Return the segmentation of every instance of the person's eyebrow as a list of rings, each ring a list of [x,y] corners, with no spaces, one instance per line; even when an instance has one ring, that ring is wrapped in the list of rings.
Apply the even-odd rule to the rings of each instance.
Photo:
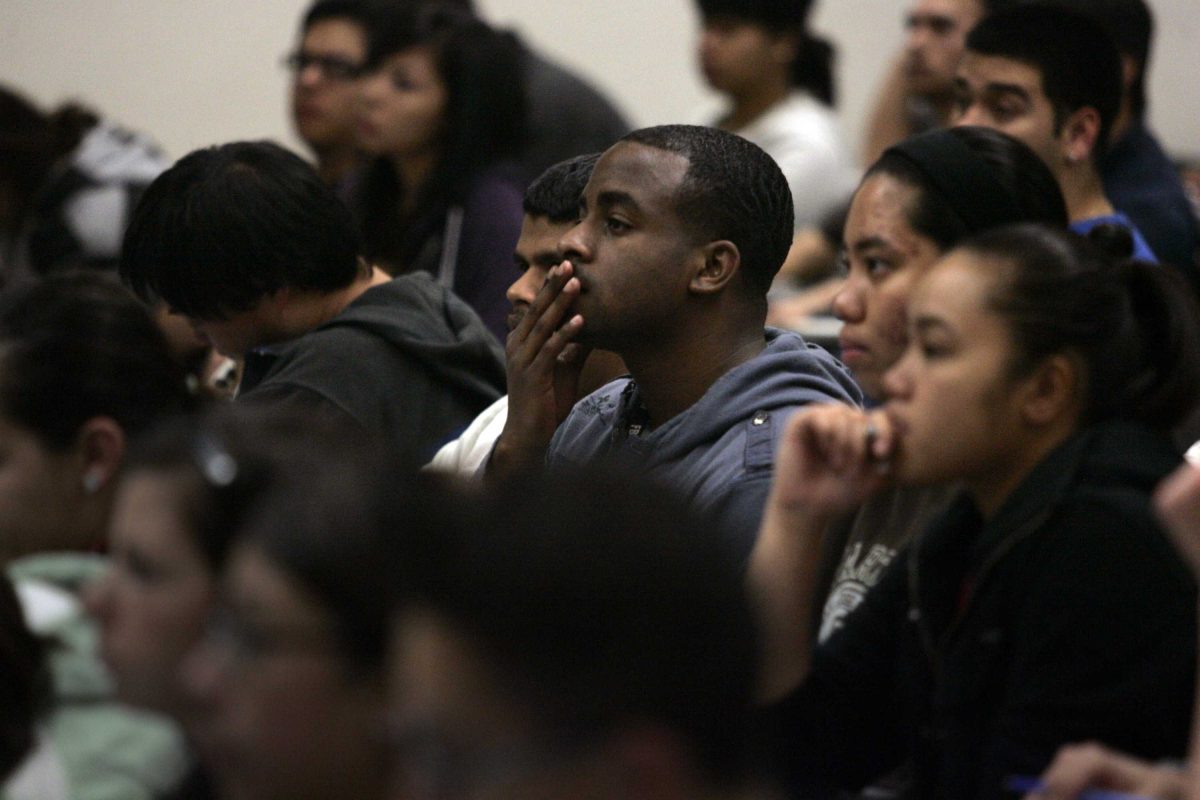
[[[955,334],[955,329],[948,323],[940,317],[929,315],[921,315],[916,318],[913,323],[914,330],[921,333],[938,332],[951,336]]]
[[[881,236],[870,236],[854,242],[850,249],[857,254],[871,250],[878,249],[889,248],[893,245]]]
[[[1022,99],[1027,101],[1031,99],[1030,92],[1024,87],[1018,84],[995,82],[987,84],[983,90],[991,94],[1010,94],[1015,95]]]
[[[606,190],[599,193],[597,199],[597,205],[602,207],[609,208],[619,205],[628,207],[635,212],[641,208],[630,193],[617,190]]]

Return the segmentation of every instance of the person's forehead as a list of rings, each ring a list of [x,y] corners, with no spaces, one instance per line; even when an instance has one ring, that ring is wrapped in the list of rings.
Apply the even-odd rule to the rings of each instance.
[[[573,226],[573,222],[558,223],[545,216],[534,216],[526,214],[523,219],[519,237],[515,248],[519,255],[531,259],[542,253],[557,252],[557,246],[559,241],[568,230]]]
[[[989,55],[967,50],[959,64],[958,75],[975,88],[982,89],[990,86],[1001,87],[1019,87],[1031,95],[1039,95],[1043,93],[1041,72],[1035,67],[1021,60],[998,55]]]
[[[916,0],[909,9],[909,18],[921,20],[930,19],[951,19],[957,22],[977,16],[978,6],[977,0]]]
[[[357,21],[348,17],[330,17],[314,21],[302,34],[302,44],[305,49],[318,48],[323,52],[334,50],[341,53],[349,52],[361,56],[366,47],[366,35],[364,27]]]
[[[894,245],[916,236],[908,221],[908,210],[917,192],[914,188],[885,173],[878,173],[867,178],[854,196],[844,233],[844,245],[852,251],[868,244]]]
[[[593,203],[607,196],[627,195],[640,205],[672,199],[687,176],[689,161],[684,155],[634,142],[620,142],[609,149],[599,160],[587,185],[585,196]]]

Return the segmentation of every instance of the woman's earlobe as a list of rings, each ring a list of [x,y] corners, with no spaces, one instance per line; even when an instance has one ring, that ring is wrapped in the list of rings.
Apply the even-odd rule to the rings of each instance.
[[[79,456],[82,461],[81,487],[86,494],[95,494],[108,485],[119,470],[125,455],[127,443],[125,434],[118,422],[108,416],[99,416],[86,421],[80,430],[78,437]]]
[[[1066,414],[1078,414],[1078,363],[1066,355],[1055,355],[1044,360],[1027,379],[1022,411],[1029,423],[1040,426],[1062,420]]]

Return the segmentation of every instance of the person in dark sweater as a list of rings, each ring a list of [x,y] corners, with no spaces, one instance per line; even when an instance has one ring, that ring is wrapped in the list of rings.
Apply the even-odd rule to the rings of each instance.
[[[960,480],[962,493],[891,566],[842,629],[813,649],[810,630],[773,646],[793,649],[796,689],[764,710],[762,739],[797,796],[826,796],[832,787],[855,788],[909,758],[915,767],[910,796],[932,798],[999,798],[1011,777],[1039,773],[1063,743],[1096,738],[1144,758],[1180,757],[1186,749],[1195,676],[1195,584],[1150,511],[1152,491],[1180,460],[1167,431],[1196,404],[1200,373],[1200,325],[1178,274],[1143,262],[1117,261],[1069,232],[1025,224],[980,234],[949,254],[921,282],[909,303],[909,347],[883,381],[888,403],[862,426],[833,425],[820,411],[796,416],[785,437],[761,536],[774,538],[780,565],[801,597],[811,590],[820,531],[813,520],[855,504],[887,484],[924,485]]]
[[[222,354],[247,358],[238,400],[302,405],[320,414],[348,418],[401,455],[423,461],[504,392],[504,371],[499,345],[468,306],[426,275],[405,275],[394,279],[358,258],[358,242],[349,211],[301,158],[271,143],[241,142],[200,150],[185,157],[149,187],[130,224],[120,269],[123,279],[144,299],[160,298],[189,321]]]

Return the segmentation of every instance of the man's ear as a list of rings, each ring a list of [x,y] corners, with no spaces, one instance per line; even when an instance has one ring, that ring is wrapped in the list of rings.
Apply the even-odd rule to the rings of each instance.
[[[98,416],[87,420],[81,428],[77,438],[77,445],[80,462],[80,475],[81,487],[86,494],[96,494],[111,484],[123,461],[127,445],[126,437],[122,428],[113,418],[105,416]]]
[[[1059,137],[1063,150],[1065,160],[1073,164],[1089,161],[1099,144],[1100,128],[1100,116],[1096,109],[1085,106],[1070,114],[1061,126]]]
[[[703,260],[689,282],[689,290],[698,294],[716,294],[721,292],[737,274],[740,268],[740,252],[735,244],[727,240],[717,240],[704,245],[699,251]]]
[[[1047,358],[1023,379],[1020,406],[1021,416],[1034,427],[1043,427],[1063,418],[1067,415],[1076,413],[1079,395],[1079,363],[1066,355],[1055,355]]]

